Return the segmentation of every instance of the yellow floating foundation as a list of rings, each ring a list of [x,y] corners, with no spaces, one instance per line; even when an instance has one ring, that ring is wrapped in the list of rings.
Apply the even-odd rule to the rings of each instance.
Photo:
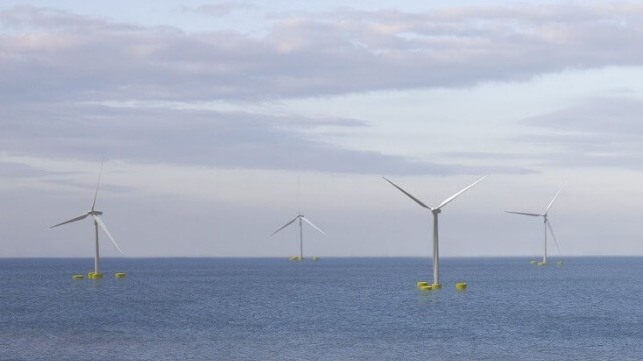
[[[535,264],[533,265],[540,263],[537,261],[533,260],[529,262],[531,263],[529,264]]]
[[[122,278],[126,277],[126,273],[120,272],[116,273],[115,274],[115,278]]]
[[[442,287],[442,285],[438,283],[435,283],[431,285],[432,289],[441,289]]]
[[[293,256],[288,258],[290,259],[288,260],[293,261],[299,261],[303,260],[303,258],[298,256]]]
[[[76,280],[80,280],[84,279],[84,276],[80,274],[74,274],[76,275],[72,275],[72,279]]]
[[[418,281],[416,284],[417,288],[420,288],[424,286],[429,286],[428,282],[424,281]]]
[[[562,266],[564,264],[563,261],[559,261],[555,264],[557,264],[557,266]]]
[[[537,262],[537,266],[546,266],[547,264],[547,262]]]
[[[429,291],[433,289],[434,288],[430,285],[424,285],[419,287],[418,288],[422,291]]]
[[[464,282],[459,282],[455,284],[455,288],[458,290],[463,290],[467,288],[467,284]]]
[[[313,258],[312,256],[312,261],[319,261],[319,257],[315,256]]]
[[[103,278],[103,274],[101,273],[89,272],[88,274],[88,278],[90,279],[94,279],[94,280],[98,279],[102,279]]]

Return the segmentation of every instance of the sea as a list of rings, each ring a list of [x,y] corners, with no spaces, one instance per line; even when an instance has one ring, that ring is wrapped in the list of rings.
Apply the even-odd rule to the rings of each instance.
[[[423,258],[325,258],[296,262],[278,258],[103,258],[104,280],[72,280],[72,274],[92,271],[93,259],[38,259],[0,259],[0,360],[151,360],[591,360],[643,360],[643,258],[567,258],[562,265],[534,266],[525,258],[441,258],[441,290],[418,291],[416,281],[431,281],[431,260]],[[456,290],[455,282],[467,282],[467,290]],[[126,278],[114,279],[114,272],[127,272]]]

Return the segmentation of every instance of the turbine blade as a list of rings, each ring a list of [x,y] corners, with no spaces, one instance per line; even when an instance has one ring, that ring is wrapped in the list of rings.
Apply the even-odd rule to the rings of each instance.
[[[81,220],[85,218],[90,214],[86,213],[72,219],[65,221],[50,227],[51,228],[57,227],[65,224],[70,223]]]
[[[401,188],[385,177],[383,177],[384,179],[399,190],[417,203],[421,206],[427,209],[432,210],[431,207],[428,206],[416,198],[412,195]]]
[[[444,206],[469,189],[488,176],[485,175],[470,185],[448,198],[439,205],[436,209],[440,209]]]
[[[92,215],[94,219],[100,227],[105,233],[120,253],[123,254],[123,252],[108,230],[106,226],[103,222],[98,216],[94,215]]]
[[[520,212],[508,211],[504,211],[507,213],[518,214],[520,215],[535,216],[539,217],[543,215],[539,214],[531,213]]]
[[[306,218],[303,216],[300,218],[303,220],[311,226],[323,234],[326,235],[326,233],[320,229],[320,228],[316,226]]]
[[[300,214],[293,219],[272,233],[271,236],[277,233],[291,224],[297,220],[300,216]]]
[[[547,207],[544,213],[545,214],[547,214],[549,210],[554,203],[560,193],[564,187],[564,186],[565,185],[561,186],[556,194],[552,200]]]
[[[100,181],[102,174],[102,172],[104,161],[102,161],[101,164],[99,175],[95,192],[95,194],[92,205],[91,210],[92,211],[94,211],[96,202],[98,189],[99,187]]]
[[[550,234],[551,234],[555,244],[558,251],[559,257],[561,253],[560,250],[559,245],[557,241],[557,239],[555,235],[552,227],[548,219],[546,222],[546,223],[548,230],[549,228]]]

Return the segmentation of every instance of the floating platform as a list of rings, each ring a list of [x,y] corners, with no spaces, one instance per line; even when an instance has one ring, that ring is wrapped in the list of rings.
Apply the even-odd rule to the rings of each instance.
[[[319,257],[315,256],[313,258],[312,256],[312,261],[319,261]]]
[[[430,284],[426,281],[418,281],[417,283],[416,281],[416,286],[419,290],[424,291],[434,290],[441,289],[443,285],[439,284]]]
[[[72,274],[72,279],[75,280],[83,280],[84,278],[85,277],[81,274],[74,274],[73,276]]]
[[[101,273],[89,272],[88,274],[88,278],[91,279],[98,280],[103,278],[103,274]]]
[[[305,258],[297,256],[293,256],[288,258],[290,259],[288,260],[293,261],[301,261]]]
[[[122,272],[119,272],[115,273],[115,278],[117,278],[117,279],[126,277],[126,273]]]
[[[547,266],[548,263],[546,262],[537,262],[536,265],[539,266]]]
[[[467,284],[464,282],[459,282],[455,284],[455,288],[458,290],[465,290],[467,288]]]

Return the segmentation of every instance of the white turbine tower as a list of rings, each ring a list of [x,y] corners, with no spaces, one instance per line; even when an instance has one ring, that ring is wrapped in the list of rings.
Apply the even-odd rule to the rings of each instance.
[[[442,207],[443,207],[452,201],[457,197],[466,191],[485,178],[486,176],[483,177],[445,200],[438,206],[433,209],[415,197],[398,186],[388,179],[384,177],[383,178],[422,207],[429,210],[433,215],[433,287],[436,288],[441,287],[439,280],[439,245],[438,222],[438,216],[441,212]]]
[[[543,254],[543,258],[541,262],[532,261],[532,263],[536,263],[539,265],[547,265],[547,233],[548,229],[551,234],[560,255],[560,251],[557,240],[553,231],[553,229],[548,218],[548,213],[564,186],[561,186],[558,191],[542,214],[524,212],[506,211],[504,212],[515,214],[527,216],[538,217],[543,217],[544,227],[544,241],[543,245],[544,249]]]
[[[96,200],[102,172],[102,165],[99,176],[91,209],[87,212],[69,220],[60,223],[50,227],[51,228],[57,227],[69,223],[75,222],[84,219],[90,215],[94,221],[95,233],[95,265],[94,272],[90,272],[87,276],[91,279],[99,279],[103,276],[100,272],[99,245],[99,239],[98,235],[99,231],[99,227],[103,230],[119,252],[123,253],[104,223],[99,216],[103,214],[103,212],[95,210]],[[125,273],[117,273],[115,277],[123,277]],[[81,278],[83,277],[75,274],[74,278]]]
[[[311,222],[303,215],[299,211],[297,216],[293,219],[272,233],[271,236],[275,234],[297,221],[299,221],[299,235],[300,253],[299,257],[291,257],[290,260],[304,260],[303,253],[303,231],[302,222],[305,222],[321,233],[325,235],[325,234],[320,228],[316,226]]]

